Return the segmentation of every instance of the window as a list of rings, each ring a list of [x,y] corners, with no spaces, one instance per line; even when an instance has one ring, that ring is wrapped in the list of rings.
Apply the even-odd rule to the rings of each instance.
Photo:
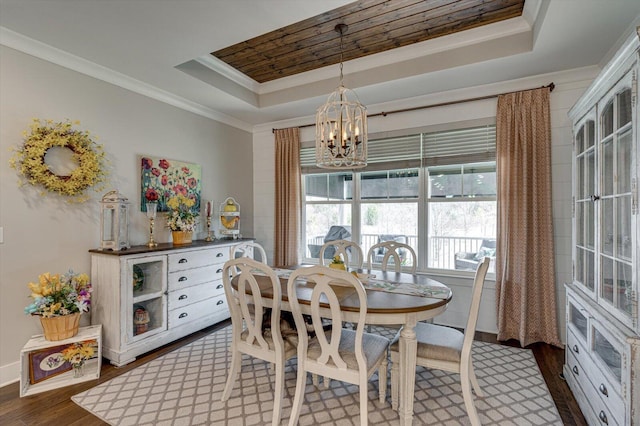
[[[350,234],[346,237],[351,237],[351,203],[353,191],[353,174],[348,172],[304,175],[303,185],[304,195],[303,200],[305,221],[303,227],[303,233],[307,242],[305,258],[318,258],[320,249],[323,244],[328,233],[332,226],[342,226]],[[338,233],[335,239],[343,235]]]
[[[361,171],[332,173],[314,167],[314,151],[312,147],[302,149],[301,160],[303,175],[303,237],[306,261],[317,261],[319,249],[325,241],[342,237],[359,242],[365,255],[371,246],[381,241],[394,240],[408,244],[417,252],[419,270],[434,269],[452,269],[475,271],[479,258],[495,255],[496,208],[495,125],[374,140],[370,140],[368,166]]]
[[[411,245],[417,253],[418,206],[419,192],[419,169],[406,169],[402,170],[367,172],[360,173],[360,200],[359,204],[360,218],[360,244],[366,257],[370,247],[379,242],[392,240]],[[411,266],[411,259],[403,259],[404,264]],[[380,259],[374,258],[374,262]]]
[[[428,199],[428,259],[427,266],[431,268],[469,270],[475,271],[478,263],[484,256],[495,257],[495,240],[497,219],[496,202],[496,177],[495,162],[428,167],[429,194]]]

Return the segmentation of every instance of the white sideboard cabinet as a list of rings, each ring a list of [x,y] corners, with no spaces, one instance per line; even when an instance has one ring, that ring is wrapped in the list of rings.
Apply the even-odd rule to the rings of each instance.
[[[121,366],[134,361],[137,356],[230,317],[222,283],[223,264],[229,259],[230,248],[242,240],[219,240],[213,242],[197,241],[184,245],[160,244],[156,247],[137,246],[121,251],[91,250],[91,278],[93,286],[91,318],[92,324],[103,324],[103,356],[116,366]]]
[[[638,181],[640,174],[638,87],[640,36],[640,31],[630,37],[569,112],[573,125],[573,281],[566,285],[567,342],[564,375],[589,425],[640,425],[640,333],[638,297],[640,273],[640,215],[638,203]]]

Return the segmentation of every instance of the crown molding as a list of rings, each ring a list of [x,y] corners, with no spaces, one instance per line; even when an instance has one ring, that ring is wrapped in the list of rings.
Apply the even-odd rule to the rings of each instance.
[[[5,27],[0,26],[0,44],[38,58],[103,81],[150,98],[196,114],[251,133],[253,126],[247,123],[186,99],[103,66],[87,60],[13,31]]]

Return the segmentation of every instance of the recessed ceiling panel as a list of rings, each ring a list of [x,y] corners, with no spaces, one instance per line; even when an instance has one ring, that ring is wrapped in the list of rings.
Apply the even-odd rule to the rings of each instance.
[[[256,81],[262,83],[327,66],[340,62],[341,50],[340,35],[335,28],[337,24],[346,24],[348,28],[343,36],[342,45],[343,62],[350,60],[512,18],[522,15],[525,0],[361,0],[234,45],[215,51],[212,55]]]

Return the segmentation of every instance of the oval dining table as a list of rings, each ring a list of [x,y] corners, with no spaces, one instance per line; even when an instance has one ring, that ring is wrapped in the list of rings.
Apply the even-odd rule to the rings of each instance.
[[[415,384],[415,369],[417,354],[417,342],[414,328],[417,322],[430,319],[444,312],[452,298],[452,291],[440,282],[421,274],[399,273],[390,271],[366,270],[358,273],[363,277],[375,277],[375,281],[388,283],[395,287],[401,287],[405,284],[412,286],[416,285],[437,290],[438,297],[428,297],[378,289],[372,289],[367,286],[367,278],[362,279],[367,295],[367,304],[366,323],[374,325],[402,325],[399,341],[400,364],[399,385],[399,401],[398,412],[401,426],[411,425],[413,420],[413,404]],[[345,321],[353,322],[357,321],[358,299],[355,290],[344,287],[335,287]],[[287,287],[288,272],[305,265],[276,270],[282,286],[282,310],[292,311],[288,302]],[[311,313],[305,310],[305,306],[309,304],[312,292],[313,284],[297,285],[297,297],[304,313]],[[257,276],[257,281],[267,283],[266,277]],[[262,297],[271,298],[271,294],[266,290]]]

